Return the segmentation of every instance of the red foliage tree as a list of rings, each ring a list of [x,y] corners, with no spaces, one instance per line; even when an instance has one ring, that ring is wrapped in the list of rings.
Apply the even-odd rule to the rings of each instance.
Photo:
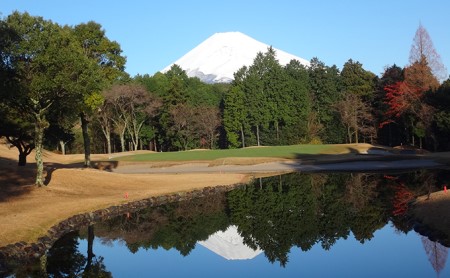
[[[400,185],[395,186],[395,193],[393,201],[393,215],[395,216],[399,216],[403,215],[407,212],[409,204],[409,202],[413,200],[414,196],[412,192],[403,184],[398,184]]]
[[[392,117],[399,117],[403,114],[407,112],[414,112],[415,108],[420,100],[422,95],[421,90],[410,86],[407,82],[401,81],[392,85],[388,85],[384,89],[386,93],[385,98],[385,103],[388,104],[389,108],[386,113],[387,116]]]
[[[438,78],[445,77],[447,71],[442,63],[439,55],[436,51],[429,35],[425,28],[420,24],[414,38],[410,53],[410,66],[406,67],[404,71],[404,81],[398,82],[391,85],[387,85],[384,89],[385,93],[385,102],[388,106],[386,113],[387,120],[380,124],[380,128],[387,124],[395,121],[394,118],[399,118],[404,115],[409,115],[411,130],[416,130],[412,133],[418,133],[417,123],[420,122],[422,133],[419,137],[423,136],[423,130],[428,128],[429,121],[421,121],[421,118],[425,112],[430,110],[423,100],[424,93],[430,91],[435,91],[439,86]],[[413,140],[414,143],[414,136],[412,136]]]

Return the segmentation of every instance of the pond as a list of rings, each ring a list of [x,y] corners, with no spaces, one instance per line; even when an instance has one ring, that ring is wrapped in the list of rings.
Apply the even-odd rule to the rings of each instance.
[[[409,205],[415,196],[425,195],[439,189],[439,185],[448,181],[450,172],[429,170],[395,174],[363,173],[343,173],[313,174],[295,173],[258,179],[251,183],[227,192],[219,192],[210,196],[149,207],[105,220],[68,233],[56,241],[41,260],[28,264],[11,263],[12,267],[4,276],[17,277],[37,277],[41,275],[53,277],[147,277],[151,276],[166,277],[330,277],[450,277],[450,266],[446,263],[448,255],[449,236],[423,227],[410,215]]]

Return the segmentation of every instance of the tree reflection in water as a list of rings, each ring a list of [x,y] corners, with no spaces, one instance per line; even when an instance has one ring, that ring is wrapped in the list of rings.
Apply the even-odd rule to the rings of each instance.
[[[123,242],[133,254],[140,249],[177,249],[181,255],[186,256],[194,249],[198,241],[207,240],[210,235],[218,231],[225,231],[229,225],[235,225],[245,244],[253,249],[261,248],[270,263],[278,263],[283,267],[288,264],[290,249],[295,248],[307,251],[317,244],[327,251],[340,239],[346,239],[352,234],[356,240],[363,243],[372,239],[375,232],[391,221],[398,232],[407,233],[411,231],[414,223],[408,213],[408,202],[414,197],[427,194],[436,189],[436,184],[448,183],[448,173],[435,173],[431,171],[416,171],[418,172],[392,175],[356,173],[322,174],[308,174],[296,173],[260,179],[227,193],[218,193],[208,197],[151,207],[87,227],[79,232],[73,232],[60,239],[48,252],[46,270],[49,275],[55,277],[84,273],[84,277],[95,276],[108,278],[111,274],[106,270],[101,257],[96,257],[92,245],[94,235],[104,243],[118,240]],[[448,248],[439,249],[440,243],[424,242],[424,247],[437,273],[444,267],[447,256]],[[77,248],[77,238],[87,238],[90,244],[87,254],[81,254]]]
[[[92,247],[94,232],[93,227],[88,227],[89,233],[88,243],[89,247],[86,256],[78,251],[78,245],[79,233],[75,231],[67,234],[56,242],[47,254],[47,259],[46,276],[53,277],[112,277],[112,274],[106,270],[106,267],[103,262],[103,257],[96,257],[93,252]]]

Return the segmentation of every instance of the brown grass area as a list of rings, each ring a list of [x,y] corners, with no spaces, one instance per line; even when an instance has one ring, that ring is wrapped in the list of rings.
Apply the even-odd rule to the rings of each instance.
[[[35,163],[33,153],[28,156],[28,165],[24,167],[17,167],[18,151],[14,148],[9,148],[4,144],[0,144],[0,247],[12,243],[21,241],[32,242],[41,236],[45,235],[50,227],[73,215],[127,202],[170,193],[194,190],[209,186],[234,184],[248,181],[250,176],[243,174],[220,173],[172,174],[124,174],[114,173],[92,169],[85,169],[81,167],[84,156],[80,154],[65,156],[46,151],[44,155],[48,186],[40,188],[34,187]],[[248,165],[276,161],[280,158],[228,158],[211,161],[209,166],[220,165]],[[345,159],[346,155],[341,156],[331,154],[323,156],[314,156],[313,163],[328,162],[334,162]],[[430,154],[430,157],[448,165],[450,158],[450,152],[439,154]],[[179,162],[152,162],[153,167],[163,167],[177,165]],[[449,208],[449,193],[445,197],[445,202],[438,202],[438,197],[434,197],[426,203],[445,203],[447,212]],[[95,154],[91,156],[93,161],[109,161],[110,156]],[[361,145],[349,146],[362,152],[370,146]],[[111,158],[121,155],[129,155],[129,153],[113,154]],[[422,211],[426,216],[427,211],[435,211],[427,208]],[[149,151],[138,151],[142,154]],[[368,159],[361,156],[357,159]],[[354,157],[356,154],[346,154]],[[128,198],[124,197],[128,192]]]
[[[414,216],[418,218],[424,224],[431,228],[436,229],[446,234],[446,235],[450,235],[450,219],[449,215],[450,209],[450,190],[444,191],[442,190],[431,194],[429,199],[425,196],[418,197],[416,201],[413,208],[413,212]]]
[[[140,174],[132,175],[113,173],[92,169],[83,169],[76,162],[83,159],[83,155],[70,155],[64,156],[46,152],[44,159],[47,171],[47,176],[51,175],[48,186],[40,188],[34,186],[35,164],[31,154],[28,160],[29,165],[22,167],[17,167],[17,150],[13,148],[9,149],[4,145],[0,145],[0,246],[21,241],[30,242],[36,241],[38,237],[45,235],[52,226],[73,215],[141,199],[170,193],[188,191],[216,185],[229,185],[247,181],[248,177],[243,174],[151,174]],[[93,155],[93,159],[101,159],[103,155]],[[127,192],[128,198],[124,198]]]

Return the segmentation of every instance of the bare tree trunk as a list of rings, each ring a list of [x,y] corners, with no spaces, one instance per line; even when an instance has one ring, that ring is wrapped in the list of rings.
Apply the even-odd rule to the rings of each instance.
[[[257,133],[256,131],[257,139],[257,146],[260,146],[260,139],[259,134],[260,136],[259,131],[259,125],[256,125],[256,129]]]
[[[59,140],[59,143],[61,150],[62,155],[65,155],[66,154],[65,147],[66,143],[62,140]]]
[[[111,149],[111,139],[110,135],[106,137],[107,145],[107,153],[110,154],[111,154],[112,150]]]
[[[19,166],[26,166],[27,161],[26,159],[27,157],[31,152],[34,148],[34,145],[32,144],[27,144],[19,138],[17,139],[11,138],[7,136],[6,138],[9,143],[13,145],[18,149],[19,153],[18,167]]]
[[[26,154],[22,152],[21,153],[20,151],[19,156],[18,166],[26,166],[27,160],[26,161],[27,154]]]
[[[121,148],[121,152],[125,152],[126,151],[125,146],[124,132],[123,131],[120,135]]]
[[[91,167],[90,152],[91,154],[90,145],[90,140],[88,130],[88,125],[89,121],[87,120],[87,116],[83,113],[80,114],[81,121],[82,131],[84,146],[84,152],[85,158],[84,163],[84,167]]]
[[[276,136],[277,144],[279,144],[279,124],[277,120],[275,124],[276,126]]]
[[[242,148],[245,148],[245,140],[243,127],[241,124],[241,134]]]
[[[213,149],[214,143],[214,133],[211,133],[210,136],[210,149]]]
[[[94,227],[93,225],[89,225],[88,228],[88,236],[87,241],[88,245],[87,252],[87,260],[86,265],[84,271],[88,273],[89,273],[89,271],[92,267],[92,262],[95,255],[93,252],[93,245],[95,237],[94,231]]]
[[[35,125],[35,157],[37,170],[36,173],[36,178],[35,185],[40,186],[38,187],[44,186],[43,169],[42,148],[43,150],[43,138],[45,125],[45,121],[39,113],[35,113],[36,120]]]
[[[106,145],[107,153],[110,154],[111,154],[111,132],[109,128],[110,127],[103,127],[102,125],[102,130],[103,134],[105,137],[106,141]]]
[[[351,130],[350,126],[347,126],[347,131],[349,143],[350,145],[352,142],[352,137]]]

